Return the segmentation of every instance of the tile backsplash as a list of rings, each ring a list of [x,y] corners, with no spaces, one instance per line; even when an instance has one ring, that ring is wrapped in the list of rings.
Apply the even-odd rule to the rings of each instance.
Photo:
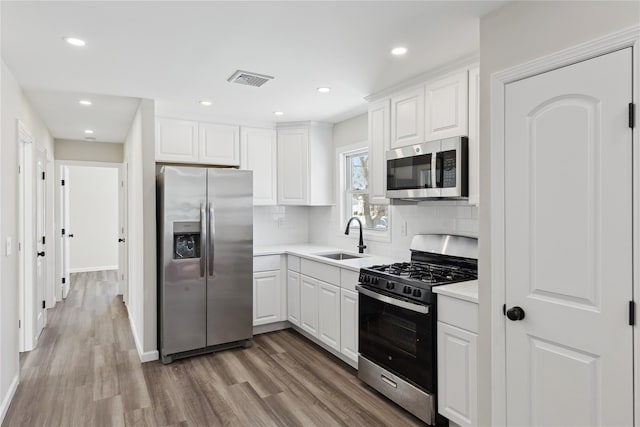
[[[260,246],[277,245],[281,244],[309,242],[309,207],[293,206],[256,206],[254,209],[254,246]]]

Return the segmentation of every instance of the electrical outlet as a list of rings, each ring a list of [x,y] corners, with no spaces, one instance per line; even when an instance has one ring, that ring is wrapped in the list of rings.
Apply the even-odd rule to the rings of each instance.
[[[10,256],[12,252],[12,241],[11,237],[7,237],[6,240],[6,256]]]

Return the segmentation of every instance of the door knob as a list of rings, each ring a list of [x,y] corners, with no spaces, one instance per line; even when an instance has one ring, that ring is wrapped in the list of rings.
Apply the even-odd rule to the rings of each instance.
[[[125,242],[125,239],[124,238],[120,238],[119,237],[118,242]]]
[[[44,257],[45,256],[45,252],[43,251],[41,252],[37,252],[37,256],[41,257],[40,256]]]
[[[525,312],[522,308],[518,306],[514,306],[506,311],[506,314],[509,319],[513,321],[517,321],[521,320],[525,318]]]
[[[69,238],[73,238],[74,236],[74,234],[69,234],[68,236]]]

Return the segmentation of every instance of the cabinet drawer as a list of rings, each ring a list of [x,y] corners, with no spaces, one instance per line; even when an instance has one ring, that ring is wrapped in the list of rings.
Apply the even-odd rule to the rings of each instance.
[[[463,300],[458,299],[443,295],[437,295],[438,320],[469,331],[477,333],[478,331],[478,304]]]
[[[353,291],[357,290],[356,289],[356,285],[358,284],[359,274],[358,272],[353,271],[345,269],[341,269],[340,274],[341,272],[340,283],[341,288]]]
[[[280,255],[266,255],[264,256],[258,256],[254,257],[253,262],[253,271],[255,272],[275,270],[280,270]]]
[[[340,287],[340,268],[318,262],[302,259],[300,267],[300,272],[303,274]]]
[[[300,258],[296,256],[290,255],[288,255],[287,264],[287,268],[295,272],[300,272]]]

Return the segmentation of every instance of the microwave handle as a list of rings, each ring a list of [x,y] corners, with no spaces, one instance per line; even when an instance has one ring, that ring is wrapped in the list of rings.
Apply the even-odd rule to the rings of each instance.
[[[438,153],[435,152],[431,153],[431,183],[431,188],[438,188],[437,178],[437,174],[436,170],[437,162],[436,163],[437,154]]]

